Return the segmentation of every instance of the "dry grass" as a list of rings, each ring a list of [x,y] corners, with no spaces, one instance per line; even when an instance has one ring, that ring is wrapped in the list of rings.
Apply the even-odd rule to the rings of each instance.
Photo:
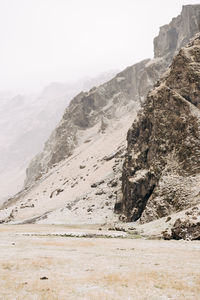
[[[26,299],[39,299],[43,300],[56,299],[60,300],[68,299],[151,299],[147,296],[152,294],[153,299],[159,299],[158,296],[167,295],[173,299],[197,299],[200,292],[200,284],[199,275],[195,273],[180,274],[176,273],[172,274],[168,272],[158,272],[149,270],[145,272],[129,272],[120,271],[104,273],[94,269],[74,274],[67,274],[61,259],[40,258],[40,259],[16,264],[6,263],[2,264],[3,270],[1,278],[1,283],[3,280],[4,291],[5,297],[0,299],[9,299],[8,295],[5,291],[11,291],[16,295],[26,295]],[[49,280],[40,280],[39,276],[47,276]],[[27,279],[27,273],[30,270],[32,278]],[[133,292],[137,297],[131,298]],[[60,271],[62,266],[64,272]],[[0,290],[2,296],[2,287]],[[82,294],[85,298],[81,298]],[[124,298],[126,294],[128,298]]]
[[[157,272],[153,272],[139,272],[141,273],[132,272],[122,276],[118,273],[110,274],[103,276],[102,281],[107,285],[119,285],[131,288],[132,287],[143,287],[146,285],[153,288],[154,287],[156,288],[169,290],[172,289],[183,293],[192,292],[200,295],[199,275],[193,273],[187,274],[187,275],[191,282],[184,281],[178,274],[170,274],[166,272],[164,273]]]
[[[118,295],[122,293],[122,290],[126,289],[130,292],[133,291],[141,297],[137,299],[141,299],[145,298],[145,293],[149,294],[161,294],[171,296],[176,295],[177,299],[191,299],[189,295],[193,295],[195,300],[195,294],[198,300],[200,294],[199,275],[192,273],[188,273],[185,279],[181,274],[171,274],[167,272],[154,272],[148,271],[146,272],[127,272],[126,274],[118,272],[96,276],[94,274],[89,278],[87,278],[87,281],[96,284],[101,281],[101,285],[109,289],[111,288],[113,290],[118,291]]]
[[[162,299],[199,300],[200,290],[200,242],[176,242],[110,239],[81,239],[77,238],[17,236],[11,235],[0,236],[0,300],[56,300],[77,299],[94,300],[143,299],[158,300]],[[48,277],[47,281],[39,279],[44,276]]]

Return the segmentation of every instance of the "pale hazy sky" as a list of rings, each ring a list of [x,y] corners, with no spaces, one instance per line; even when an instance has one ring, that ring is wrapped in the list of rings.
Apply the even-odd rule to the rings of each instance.
[[[100,73],[114,69],[122,69],[143,59],[153,56],[153,39],[158,33],[159,27],[170,22],[172,18],[180,14],[182,5],[200,3],[200,1],[172,0],[0,0],[0,90],[14,90],[21,93],[37,90],[53,81],[67,82],[75,80],[85,76],[94,76]]]

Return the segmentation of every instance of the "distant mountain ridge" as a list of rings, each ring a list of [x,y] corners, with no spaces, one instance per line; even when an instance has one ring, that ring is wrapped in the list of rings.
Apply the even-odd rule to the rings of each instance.
[[[0,202],[22,189],[25,177],[25,169],[32,158],[37,152],[41,151],[44,143],[61,118],[63,112],[72,97],[82,90],[86,90],[94,85],[98,85],[113,77],[117,72],[113,70],[104,74],[100,74],[95,78],[85,78],[73,83],[52,83],[43,90],[40,94],[32,95],[17,95],[13,96],[13,93],[5,92],[0,92],[0,183]]]

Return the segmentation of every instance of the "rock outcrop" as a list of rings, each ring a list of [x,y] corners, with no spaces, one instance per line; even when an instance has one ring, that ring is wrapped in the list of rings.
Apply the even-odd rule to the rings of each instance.
[[[109,121],[120,117],[130,111],[135,111],[145,98],[148,92],[170,64],[175,53],[198,31],[199,23],[200,5],[189,5],[183,7],[181,15],[173,19],[171,23],[162,27],[158,37],[154,39],[155,58],[152,60],[147,59],[126,69],[108,82],[85,93],[81,93],[73,99],[64,114],[62,119],[45,144],[44,150],[33,159],[27,170],[27,177],[25,183],[27,187],[56,164],[72,154],[75,148],[87,139],[85,130],[93,127],[99,124],[99,131],[102,132],[102,126],[105,127],[102,120],[106,120],[106,127],[109,126]],[[103,132],[106,130],[103,127]]]
[[[116,210],[121,213],[121,218],[127,221],[135,221],[139,219],[142,223],[151,221],[171,214],[193,206],[200,203],[200,99],[199,95],[200,91],[200,36],[198,33],[192,41],[184,48],[183,47],[174,59],[168,71],[162,79],[153,90],[149,93],[136,121],[134,122],[127,135],[128,147],[123,169],[122,184],[123,200],[117,204]],[[176,232],[177,224],[175,224],[173,234]]]
[[[62,119],[45,144],[44,150],[34,158],[27,170],[27,177],[26,184],[32,182],[39,177],[50,168],[65,158],[71,155],[76,147],[87,139],[86,129],[90,129],[99,124],[96,133],[105,131],[105,127],[109,126],[109,121],[119,118],[130,110],[138,109],[137,108],[140,102],[147,93],[148,89],[153,85],[153,81],[150,81],[146,72],[146,78],[144,78],[144,69],[149,60],[144,60],[120,73],[114,78],[101,86],[92,88],[89,92],[82,92],[73,99],[65,112]]]
[[[170,239],[174,239],[178,240],[180,239],[193,240],[200,240],[200,218],[194,217],[193,218],[177,219],[173,226],[171,230],[171,234]]]
[[[194,206],[193,208],[186,211],[185,214],[177,218],[171,228],[171,230],[166,230],[162,232],[163,236],[163,238],[167,240],[173,239],[180,240],[178,239],[193,240],[200,240],[200,209],[198,206]]]
[[[192,36],[198,31],[200,31],[200,17],[199,4],[195,5],[189,5],[183,6],[181,14],[177,17],[172,19],[172,21],[167,25],[165,25],[160,28],[160,32],[158,36],[154,40],[154,53],[155,57],[161,57],[170,55],[173,58],[177,51],[179,49],[186,45],[189,41]]]

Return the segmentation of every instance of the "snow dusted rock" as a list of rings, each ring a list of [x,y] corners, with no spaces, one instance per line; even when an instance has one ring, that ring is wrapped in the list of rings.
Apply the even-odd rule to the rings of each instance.
[[[163,232],[163,235],[164,239],[173,239],[180,240],[178,239],[195,240],[200,240],[200,211],[199,207],[195,206],[194,207],[186,212],[184,216],[177,218],[173,225],[171,229],[171,233],[168,231]]]
[[[190,220],[189,218],[185,219],[179,219],[181,218],[177,219],[171,231],[172,231],[171,238],[174,239],[179,239],[196,240],[200,240],[200,217],[199,220],[196,220],[192,218]]]
[[[123,168],[122,185],[123,198],[121,204],[121,218],[130,221],[135,221],[139,219],[143,222],[148,222],[157,219],[193,206],[200,202],[200,100],[199,96],[200,86],[200,36],[198,33],[187,47],[183,48],[174,59],[170,68],[159,84],[154,90],[150,92],[143,107],[128,133],[127,137],[128,145],[126,157]]]

